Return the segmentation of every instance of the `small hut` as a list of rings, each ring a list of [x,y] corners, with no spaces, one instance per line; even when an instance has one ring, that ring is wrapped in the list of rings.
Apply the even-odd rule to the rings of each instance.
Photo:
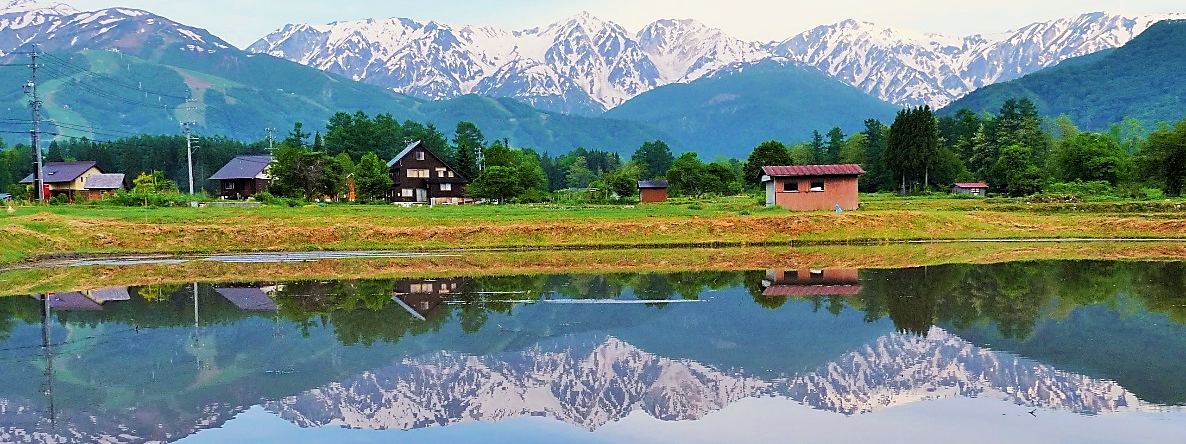
[[[988,188],[988,185],[983,183],[954,183],[952,190],[952,194],[967,195],[982,197],[986,196]]]
[[[668,181],[656,180],[651,181],[639,181],[638,185],[640,192],[640,203],[650,203],[663,202],[667,201],[667,189],[670,187]]]

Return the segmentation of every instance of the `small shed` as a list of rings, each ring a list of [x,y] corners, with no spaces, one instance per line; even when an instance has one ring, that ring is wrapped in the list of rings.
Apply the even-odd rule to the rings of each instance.
[[[638,185],[640,192],[640,203],[654,203],[667,201],[667,191],[669,187],[669,181],[655,180],[649,181],[639,181]]]
[[[217,287],[213,289],[242,310],[251,311],[274,311],[278,309],[278,305],[266,294],[262,288],[256,287]]]
[[[980,197],[983,197],[987,195],[988,188],[987,184],[976,182],[978,183],[954,183],[952,190],[952,194],[968,195]]]
[[[763,296],[796,296],[800,297],[823,296],[850,296],[859,294],[862,289],[860,283],[858,269],[793,269],[791,270],[767,270],[765,279],[762,280]]]
[[[859,205],[858,188],[858,176],[866,172],[858,165],[852,164],[834,165],[772,166],[763,167],[763,181],[765,185],[767,197],[767,206],[779,206],[795,211],[831,210],[838,207],[843,210],[848,211],[857,209]]]
[[[264,191],[272,180],[268,168],[274,159],[269,155],[241,155],[234,158],[208,179],[220,181],[219,191],[222,198],[240,200]]]
[[[99,200],[114,194],[115,192],[125,190],[124,182],[125,178],[125,174],[94,174],[87,177],[84,184],[84,195],[91,200]]]

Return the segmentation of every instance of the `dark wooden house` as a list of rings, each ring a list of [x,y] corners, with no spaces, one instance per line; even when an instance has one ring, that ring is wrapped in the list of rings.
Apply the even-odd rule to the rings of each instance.
[[[465,188],[469,181],[454,170],[421,142],[414,142],[388,162],[388,170],[393,182],[385,197],[391,202],[441,204],[456,204],[465,202]]]
[[[234,158],[213,175],[209,179],[219,181],[219,193],[222,198],[239,200],[247,198],[265,190],[272,179],[267,169],[273,160],[270,155],[241,155]]]
[[[421,320],[425,320],[427,315],[447,300],[454,298],[458,294],[467,291],[472,283],[472,278],[445,278],[443,279],[402,279],[397,281],[393,290],[394,300],[414,317]]]
[[[668,189],[669,185],[668,181],[655,180],[649,181],[638,181],[638,185],[640,192],[640,203],[649,203],[664,202],[668,200]]]

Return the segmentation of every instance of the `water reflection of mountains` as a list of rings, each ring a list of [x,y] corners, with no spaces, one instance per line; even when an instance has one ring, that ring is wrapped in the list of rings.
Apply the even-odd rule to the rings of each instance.
[[[1086,413],[1134,408],[1134,396],[1158,404],[1182,404],[1186,397],[1182,384],[1170,376],[1182,374],[1186,349],[1182,333],[1183,265],[1175,263],[1054,262],[860,271],[857,293],[795,297],[766,295],[777,273],[747,272],[504,277],[283,283],[264,293],[230,292],[200,285],[196,308],[189,285],[132,288],[130,301],[106,301],[98,311],[55,311],[51,319],[52,342],[61,345],[55,358],[56,424],[48,429],[68,441],[89,442],[119,432],[134,442],[170,439],[218,425],[245,407],[263,403],[310,424],[335,420],[295,406],[315,392],[342,395],[320,405],[349,406],[349,392],[331,392],[336,387],[359,387],[359,379],[417,365],[432,365],[433,360],[463,359],[491,366],[500,359],[531,360],[526,354],[549,347],[554,359],[579,360],[597,350],[625,350],[650,360],[647,376],[659,370],[718,376],[721,385],[738,378],[757,387],[684,399],[673,396],[701,381],[658,390],[641,374],[631,384],[658,400],[649,408],[620,396],[619,407],[642,408],[661,418],[679,418],[746,395],[773,393],[841,413],[855,413],[925,395],[984,393],[1031,405],[1058,407]],[[957,340],[949,331],[968,341],[955,348],[990,353],[981,346],[1029,357],[1043,364],[1021,359],[1021,370],[1009,365],[968,370],[967,375],[996,375],[1007,369],[1042,383],[1013,386],[1086,397],[1080,404],[998,394],[1011,378],[977,385],[960,380],[932,387],[885,377],[830,386],[833,394],[863,386],[865,395],[823,396],[824,391],[795,392],[796,375],[830,381],[830,368],[882,341],[929,341],[937,336]],[[0,351],[0,371],[17,377],[0,398],[1,440],[23,442],[20,433],[48,433],[38,348]],[[10,345],[39,344],[39,304],[27,298],[0,300],[0,336]],[[563,298],[648,300],[705,299],[711,303],[592,306],[545,304],[537,301]],[[559,358],[557,344],[575,340],[570,358]],[[274,305],[257,312],[243,307],[258,305],[261,293]],[[561,417],[595,405],[580,408],[540,410]],[[622,412],[604,407],[603,421]],[[433,416],[421,420],[447,423],[452,419]],[[992,358],[1002,362],[1012,359],[1009,353]],[[1088,376],[1052,372],[1052,368]]]
[[[547,416],[591,430],[640,410],[660,420],[695,420],[745,397],[781,396],[819,409],[847,414],[863,413],[916,401],[957,396],[984,396],[1008,400],[1020,405],[1067,410],[1086,414],[1157,409],[1141,401],[1116,383],[1067,373],[1011,355],[978,348],[937,327],[925,337],[893,333],[843,355],[814,371],[775,379],[763,379],[742,371],[724,372],[694,361],[663,358],[613,337],[590,343],[555,341],[522,351],[481,358],[448,352],[410,359],[266,405],[268,409],[301,426],[340,426],[370,429],[413,429],[473,421],[496,421],[529,416]]]

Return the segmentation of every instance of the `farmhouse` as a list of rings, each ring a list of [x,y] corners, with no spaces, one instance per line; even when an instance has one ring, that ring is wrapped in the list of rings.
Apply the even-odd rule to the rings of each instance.
[[[67,195],[72,203],[78,196],[86,191],[87,179],[91,176],[103,173],[96,166],[96,161],[82,161],[80,162],[48,162],[43,165],[44,179],[47,199],[61,195]],[[34,175],[30,174],[19,183],[24,184],[34,184]]]
[[[234,158],[208,179],[220,181],[219,189],[221,198],[239,200],[244,199],[264,191],[272,179],[267,169],[273,160],[270,155],[241,155]]]
[[[443,204],[456,204],[465,202],[465,186],[470,182],[454,170],[421,142],[417,141],[412,143],[388,162],[387,166],[393,184],[386,194],[387,200],[393,202]]]
[[[958,194],[982,197],[986,196],[988,188],[988,185],[983,183],[955,183],[952,189],[952,194]]]
[[[831,210],[838,207],[843,210],[854,210],[858,208],[858,176],[865,172],[859,165],[851,164],[838,165],[770,166],[763,167],[763,181],[766,188],[766,206],[780,206],[795,211]]]
[[[668,181],[655,180],[653,181],[638,181],[638,185],[640,192],[640,203],[646,203],[663,202],[667,201],[667,192],[669,185]]]

